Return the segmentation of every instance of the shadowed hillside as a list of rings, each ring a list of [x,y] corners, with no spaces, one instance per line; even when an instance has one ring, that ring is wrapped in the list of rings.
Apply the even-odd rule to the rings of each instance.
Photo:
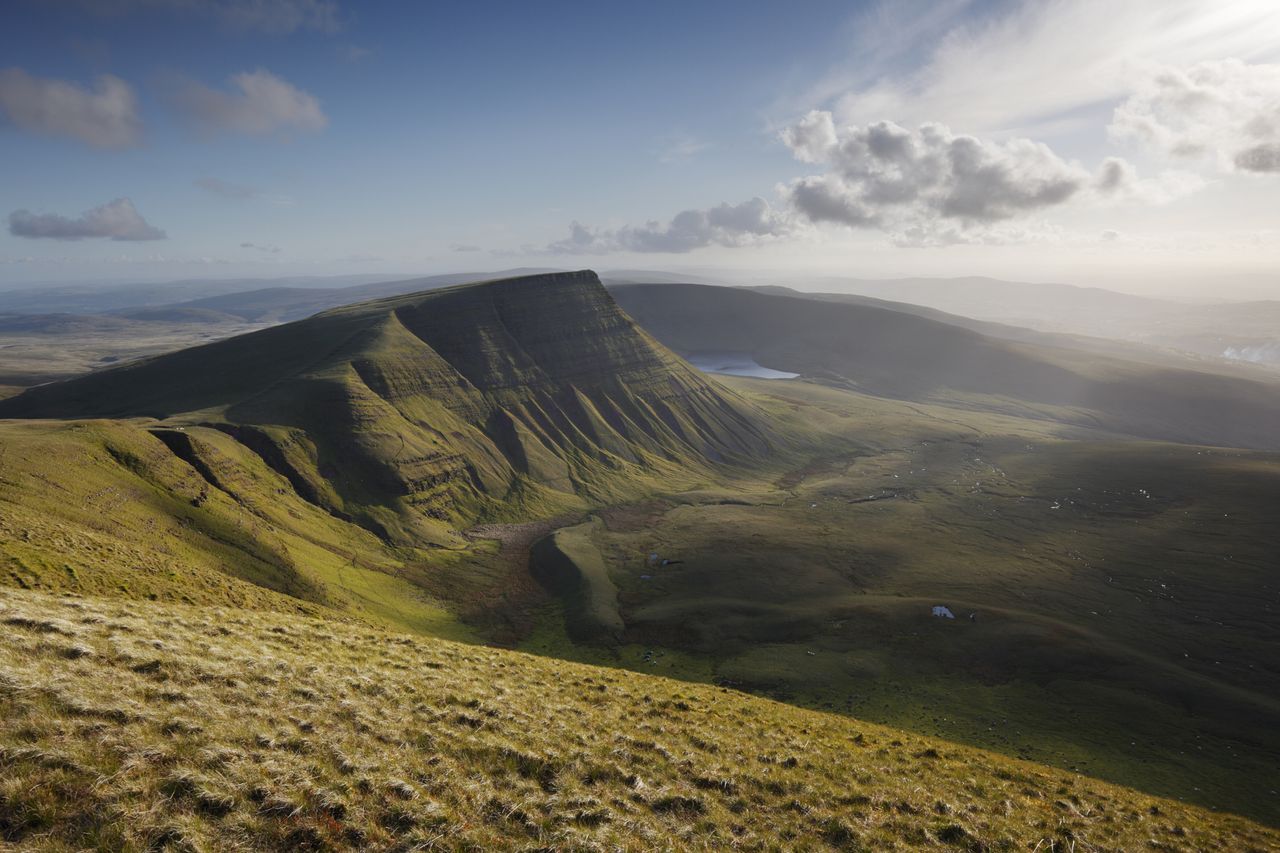
[[[731,351],[751,354],[762,365],[853,389],[890,397],[931,400],[1167,440],[1268,449],[1280,449],[1280,384],[1183,369],[1161,367],[1094,354],[1000,340],[928,318],[868,305],[843,304],[702,285],[621,285],[612,290],[620,305],[658,339],[682,354]]]

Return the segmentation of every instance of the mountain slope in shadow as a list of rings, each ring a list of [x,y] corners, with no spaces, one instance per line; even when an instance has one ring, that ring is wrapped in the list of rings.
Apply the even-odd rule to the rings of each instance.
[[[999,339],[925,317],[870,305],[837,303],[729,288],[686,284],[619,285],[611,290],[621,306],[655,337],[679,353],[742,352],[767,367],[882,396],[933,401],[1054,420],[1145,437],[1193,443],[1280,450],[1280,383],[1137,362],[1096,354]]]

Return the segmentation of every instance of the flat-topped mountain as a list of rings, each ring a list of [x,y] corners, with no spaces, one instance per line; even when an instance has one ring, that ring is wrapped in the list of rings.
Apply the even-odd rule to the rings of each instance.
[[[0,404],[0,417],[46,418],[143,417],[164,420],[166,427],[214,426],[238,439],[288,478],[300,495],[341,517],[349,517],[390,540],[432,540],[432,520],[480,519],[498,503],[540,501],[554,508],[558,496],[611,497],[637,478],[660,476],[662,472],[757,456],[770,447],[764,423],[749,403],[693,369],[641,330],[614,302],[593,271],[581,271],[497,280],[371,301],[334,310],[300,321],[33,389]],[[188,455],[201,453],[197,436],[168,434],[166,441]]]

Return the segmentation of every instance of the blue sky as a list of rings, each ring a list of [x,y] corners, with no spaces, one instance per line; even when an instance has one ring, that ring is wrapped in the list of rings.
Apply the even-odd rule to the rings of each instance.
[[[985,274],[1050,278],[1110,275],[1146,281],[1164,269],[1266,275],[1280,270],[1274,199],[1280,176],[1269,160],[1280,130],[1261,126],[1280,104],[1276,14],[1267,3],[1134,2],[1126,15],[1094,0],[903,3],[410,3],[297,0],[12,0],[0,36],[0,210],[11,226],[0,237],[0,284],[51,280],[435,271],[527,265],[804,270],[860,275]],[[1169,113],[1182,86],[1208,87],[1217,105],[1189,125]],[[970,172],[938,163],[971,153]]]

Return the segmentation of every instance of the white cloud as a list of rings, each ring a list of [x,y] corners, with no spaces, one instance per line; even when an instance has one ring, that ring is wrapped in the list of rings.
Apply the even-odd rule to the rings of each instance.
[[[328,121],[317,98],[264,69],[242,73],[231,76],[232,92],[215,89],[190,80],[179,86],[173,96],[174,102],[198,128],[206,132],[231,132],[252,135],[265,135],[287,130],[318,131],[324,128]]]
[[[857,228],[878,228],[912,244],[935,241],[956,242],[994,223],[1062,204],[1088,187],[1093,179],[1082,167],[1059,158],[1048,146],[1023,138],[994,142],[952,133],[947,127],[931,122],[911,131],[888,121],[837,129],[829,113],[815,110],[781,135],[799,161],[827,166],[826,173],[797,179],[785,189],[794,208],[813,223],[830,222]],[[1116,176],[1104,176],[1104,180],[1118,181]]]
[[[137,144],[142,135],[136,96],[131,87],[118,77],[103,74],[97,77],[92,90],[64,80],[35,77],[18,68],[0,69],[0,110],[17,128],[36,133],[71,137],[96,147],[124,147]]]
[[[792,233],[795,229],[795,221],[786,212],[775,210],[764,199],[757,197],[736,205],[725,203],[706,209],[683,210],[666,223],[651,221],[642,226],[627,226],[617,229],[594,229],[576,222],[572,224],[570,236],[547,246],[545,252],[553,254],[605,254],[617,251],[648,253],[682,253],[714,245],[734,247],[757,244]]]
[[[1233,59],[1197,63],[1185,69],[1163,67],[1154,72],[1135,93],[1116,108],[1109,131],[1118,138],[1134,138],[1170,156],[1186,159],[1211,158],[1222,170],[1280,174],[1280,64],[1249,64]]]
[[[1175,169],[1165,170],[1152,177],[1141,178],[1133,165],[1123,158],[1109,157],[1102,164],[1091,188],[1095,197],[1105,201],[1137,201],[1156,205],[1165,204],[1198,191],[1207,185],[1205,179],[1197,173]]]
[[[26,210],[15,210],[9,217],[9,231],[13,236],[71,241],[89,238],[105,238],[117,241],[141,241],[165,239],[166,233],[147,223],[128,198],[118,198],[104,205],[92,209],[74,218],[53,214],[34,214]]]
[[[1129,94],[1149,63],[1184,65],[1231,55],[1254,61],[1280,55],[1280,18],[1267,0],[1053,0],[1016,0],[988,7],[997,11],[989,15],[974,3],[927,4],[886,3],[864,20],[849,62],[829,72],[820,87],[804,95],[803,106],[826,102],[841,122],[864,123],[887,118],[906,125],[938,120],[967,132],[988,135],[1009,133],[1036,134],[1089,123],[1088,111],[1107,111],[1115,100]],[[926,44],[926,61],[902,62],[900,72],[884,61]],[[903,48],[900,33],[920,33]]]
[[[246,249],[250,249],[270,254],[277,254],[282,251],[280,247],[272,245],[257,244],[250,242],[242,242],[239,247]]]

